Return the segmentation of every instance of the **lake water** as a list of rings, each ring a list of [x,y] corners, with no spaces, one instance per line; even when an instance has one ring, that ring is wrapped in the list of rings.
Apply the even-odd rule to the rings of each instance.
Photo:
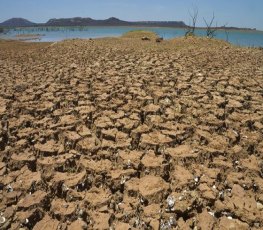
[[[152,31],[165,39],[169,39],[177,37],[184,36],[186,29],[170,28],[144,27],[40,27],[36,28],[18,28],[9,30],[9,32],[5,34],[1,34],[0,38],[15,39],[16,35],[23,34],[43,34],[40,41],[45,42],[49,42],[60,41],[65,39],[80,38],[90,38],[113,37],[117,37],[129,31],[136,30],[141,30]],[[216,31],[216,38],[226,40],[234,44],[242,46],[250,46],[263,47],[263,31],[245,31],[231,30],[227,31],[221,30]],[[197,30],[196,34],[200,36],[205,36],[205,30]]]

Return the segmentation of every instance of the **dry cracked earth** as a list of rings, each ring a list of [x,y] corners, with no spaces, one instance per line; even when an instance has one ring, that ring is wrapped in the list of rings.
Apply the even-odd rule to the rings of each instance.
[[[263,50],[234,47],[224,42],[198,38],[178,39],[158,43],[128,36],[120,38],[109,38],[93,40],[72,40],[55,43],[27,43],[7,41],[0,41],[0,229],[68,230],[89,229],[162,229],[263,229],[263,65]]]

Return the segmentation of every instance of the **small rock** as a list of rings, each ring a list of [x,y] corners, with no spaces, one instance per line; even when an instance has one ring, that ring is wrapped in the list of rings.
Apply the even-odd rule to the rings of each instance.
[[[168,206],[170,209],[174,207],[175,203],[175,198],[172,196],[168,196],[167,201]]]
[[[151,39],[148,37],[142,37],[141,40],[145,41],[149,41]]]
[[[9,183],[6,188],[7,190],[7,192],[13,192],[13,189],[11,185]]]
[[[70,65],[71,70],[72,69],[76,69],[78,67],[77,64],[73,63]]]
[[[164,39],[161,37],[157,38],[156,37],[156,42],[159,43],[163,41]]]
[[[259,202],[257,202],[257,208],[259,211],[263,211],[263,204]]]
[[[0,216],[0,224],[4,224],[6,221],[5,217],[4,216]]]

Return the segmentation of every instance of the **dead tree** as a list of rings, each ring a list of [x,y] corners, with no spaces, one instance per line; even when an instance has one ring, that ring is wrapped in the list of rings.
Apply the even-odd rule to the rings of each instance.
[[[196,26],[198,15],[199,12],[197,8],[195,8],[194,7],[193,12],[188,11],[190,12],[189,13],[191,20],[190,25],[189,25],[185,34],[186,38],[188,36],[194,36],[195,34]]]
[[[228,23],[227,23],[223,26],[226,36],[226,41],[229,42],[229,31],[227,31],[226,27]]]
[[[206,36],[209,38],[214,38],[215,36],[215,34],[217,30],[217,24],[214,28],[213,25],[215,17],[214,13],[213,12],[213,16],[211,20],[209,21],[211,22],[207,22],[205,18],[203,18],[204,21],[206,25]]]

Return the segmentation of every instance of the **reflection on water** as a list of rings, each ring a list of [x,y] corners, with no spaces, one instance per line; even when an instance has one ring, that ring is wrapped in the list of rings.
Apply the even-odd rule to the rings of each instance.
[[[165,39],[170,39],[176,37],[184,36],[185,32],[185,29],[171,28],[132,27],[131,27],[33,27],[29,28],[18,28],[9,30],[6,34],[1,34],[0,38],[11,38],[13,39],[22,34],[40,34],[45,36],[40,36],[40,41],[44,42],[57,41],[74,38],[89,38],[112,37],[117,37],[129,31],[136,30],[143,30],[152,31],[156,33]],[[227,40],[232,43],[237,45],[244,46],[259,46],[263,47],[263,32],[259,31],[243,31],[231,30],[227,31],[221,30],[216,31],[216,38]],[[201,36],[205,36],[205,30],[196,30],[197,35]]]

